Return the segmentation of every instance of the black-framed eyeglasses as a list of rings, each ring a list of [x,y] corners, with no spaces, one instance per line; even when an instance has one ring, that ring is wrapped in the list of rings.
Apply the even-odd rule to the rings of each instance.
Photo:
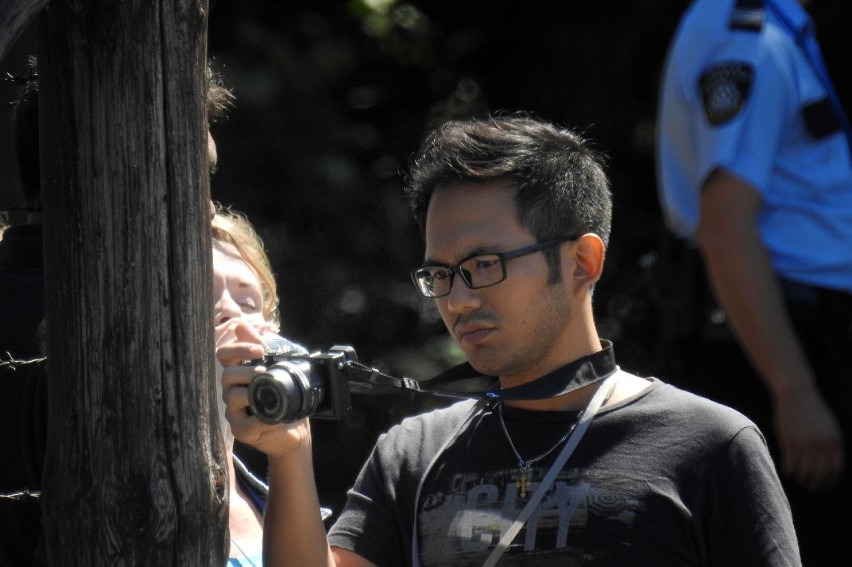
[[[466,286],[471,289],[479,289],[495,285],[506,279],[507,275],[506,264],[509,260],[535,253],[547,248],[566,242],[576,240],[579,236],[568,237],[540,242],[511,251],[480,254],[476,254],[461,261],[455,266],[440,265],[426,266],[411,271],[411,277],[420,294],[428,298],[438,298],[448,295],[451,290],[454,274],[458,273]]]

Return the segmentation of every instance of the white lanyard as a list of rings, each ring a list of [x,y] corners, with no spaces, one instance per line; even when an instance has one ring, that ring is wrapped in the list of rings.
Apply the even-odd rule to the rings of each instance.
[[[575,430],[525,506],[502,537],[485,562],[482,567],[491,567],[495,565],[521,529],[537,506],[579,443],[604,401],[610,397],[615,386],[619,372],[616,372],[604,380],[589,403]]]

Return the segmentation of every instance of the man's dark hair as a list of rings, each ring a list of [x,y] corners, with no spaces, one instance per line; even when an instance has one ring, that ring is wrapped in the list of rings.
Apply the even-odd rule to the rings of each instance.
[[[481,120],[449,121],[429,134],[411,160],[406,178],[406,192],[421,233],[425,234],[426,215],[432,194],[441,186],[460,183],[487,184],[508,178],[518,190],[514,203],[518,220],[539,242],[591,232],[600,236],[604,243],[608,243],[611,227],[612,203],[609,181],[603,169],[604,157],[589,146],[589,142],[572,131],[532,117],[523,112]],[[544,250],[548,262],[552,283],[559,280],[559,254],[557,249]]]

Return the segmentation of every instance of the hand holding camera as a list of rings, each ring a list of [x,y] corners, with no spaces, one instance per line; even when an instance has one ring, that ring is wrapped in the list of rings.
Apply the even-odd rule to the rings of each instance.
[[[226,406],[225,414],[235,438],[244,443],[251,445],[270,456],[283,456],[300,447],[304,449],[306,454],[310,455],[310,429],[308,420],[302,420],[292,423],[269,425],[258,420],[252,414],[247,393],[249,385],[255,377],[265,371],[264,367],[245,364],[249,360],[262,361],[267,351],[260,333],[249,323],[240,320],[234,328],[236,341],[223,345],[217,349],[217,357],[224,368],[222,376],[222,396]]]
[[[357,362],[357,356],[352,346],[334,346],[327,352],[315,352],[309,354],[288,349],[283,352],[271,347],[262,359],[249,362],[251,366],[263,365],[266,371],[254,377],[248,388],[249,405],[257,419],[268,424],[283,422],[289,423],[308,417],[331,419],[341,419],[351,414],[351,402],[346,366],[347,362]]]
[[[235,330],[237,342],[222,346],[216,353],[223,366],[232,365],[223,374],[223,398],[227,403],[231,392],[237,385],[244,389],[236,395],[240,404],[233,404],[241,413],[240,418],[254,416],[256,420],[268,425],[297,422],[305,418],[344,419],[352,414],[351,392],[355,390],[364,393],[423,393],[417,381],[407,378],[397,378],[360,363],[352,346],[334,346],[329,350],[310,353],[299,345],[269,332],[260,337],[258,329],[249,330],[243,323],[237,323]],[[234,430],[233,407],[229,404],[229,420]],[[249,346],[242,341],[251,341],[259,344]],[[261,346],[265,347],[261,354],[254,355]],[[234,360],[240,352],[244,354],[242,359]],[[253,353],[248,358],[244,353]]]

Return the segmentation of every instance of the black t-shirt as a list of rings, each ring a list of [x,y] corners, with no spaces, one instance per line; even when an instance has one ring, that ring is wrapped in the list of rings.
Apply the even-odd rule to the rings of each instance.
[[[502,558],[501,565],[573,565],[651,567],[706,565],[714,566],[747,565],[776,566],[799,565],[796,541],[788,506],[759,430],[741,414],[655,380],[643,393],[602,409],[537,509]],[[439,449],[470,412],[471,402],[463,402],[451,408],[408,419],[380,439],[350,495],[346,508],[328,536],[332,545],[350,549],[381,566],[412,564],[412,549],[419,548],[418,560],[421,565],[481,565],[525,504],[517,489],[518,466],[495,413],[487,409],[476,416],[443,452]],[[513,442],[526,459],[551,446],[575,417],[563,414],[545,423],[537,412],[514,412],[504,414]],[[533,465],[533,491],[557,455],[557,451]]]

